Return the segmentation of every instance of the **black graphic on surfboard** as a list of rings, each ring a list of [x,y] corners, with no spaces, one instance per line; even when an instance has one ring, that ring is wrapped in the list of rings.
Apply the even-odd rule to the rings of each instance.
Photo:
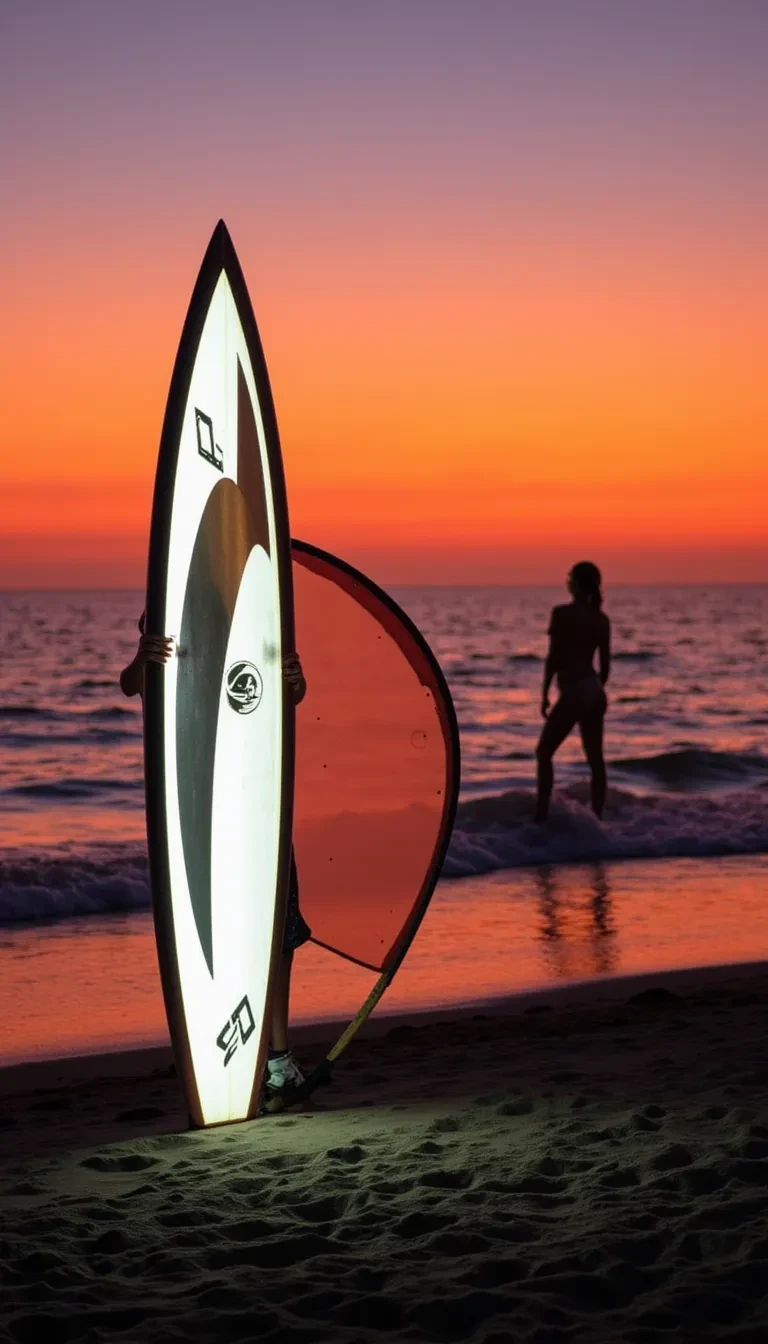
[[[220,446],[215,441],[212,418],[199,409],[195,407],[196,430],[199,455],[223,473],[223,453]]]
[[[253,1034],[255,1027],[255,1021],[247,995],[242,999],[217,1037],[217,1045],[224,1052],[223,1065],[227,1066],[240,1044],[244,1045]]]
[[[226,476],[217,483],[208,499],[198,529],[188,575],[180,633],[176,709],[177,770],[181,832],[189,892],[198,936],[209,972],[214,975],[211,878],[212,812],[215,749],[222,682],[231,624],[244,569],[254,545],[270,550],[268,518],[263,479],[259,466],[257,426],[244,374],[238,361],[238,416],[237,420],[238,484]]]

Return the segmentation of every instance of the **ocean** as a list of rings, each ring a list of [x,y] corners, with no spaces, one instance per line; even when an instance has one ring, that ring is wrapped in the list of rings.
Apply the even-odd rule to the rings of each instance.
[[[547,830],[531,823],[541,681],[549,609],[567,597],[557,588],[400,588],[391,591],[433,645],[454,695],[462,743],[462,788],[456,823],[440,885],[416,943],[385,1002],[389,1010],[476,999],[538,985],[655,968],[758,959],[768,954],[768,915],[763,914],[768,836],[768,622],[768,586],[616,587],[605,594],[614,634],[606,737],[609,789],[605,819],[599,823],[587,808],[588,778],[576,733],[555,760],[556,793]],[[135,649],[142,594],[128,591],[0,593],[0,735],[3,766],[0,817],[0,951],[5,1021],[11,1024],[0,1047],[0,1061],[162,1040],[165,1030],[153,945],[145,850],[140,705],[122,698],[117,676]],[[370,984],[370,975],[314,947],[301,952],[294,976],[295,1017],[305,1019],[353,1013]]]

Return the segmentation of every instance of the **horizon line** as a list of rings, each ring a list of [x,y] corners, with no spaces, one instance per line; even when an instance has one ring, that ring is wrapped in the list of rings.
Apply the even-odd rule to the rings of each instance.
[[[633,581],[613,582],[602,585],[609,591],[618,589],[639,588],[725,588],[768,587],[768,579],[737,580],[659,581],[643,582]],[[396,588],[465,589],[547,589],[567,587],[561,579],[552,582],[510,583],[491,582],[447,583],[393,581],[388,586]],[[0,588],[0,597],[18,593],[44,594],[63,593],[140,593],[145,591],[144,585],[94,586],[67,586],[55,587],[22,585]],[[387,587],[386,580],[376,579],[380,587]]]

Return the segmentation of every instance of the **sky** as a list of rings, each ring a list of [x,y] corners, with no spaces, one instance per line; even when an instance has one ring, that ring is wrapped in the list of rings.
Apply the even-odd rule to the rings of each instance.
[[[768,581],[768,154],[768,5],[758,0],[296,0],[0,0],[0,262],[3,443],[0,500],[0,586],[141,586],[144,582],[152,487],[165,399],[186,308],[206,244],[219,216],[226,220],[245,271],[270,371],[287,475],[292,533],[342,555],[383,583],[557,583],[574,559],[595,559],[608,582]]]

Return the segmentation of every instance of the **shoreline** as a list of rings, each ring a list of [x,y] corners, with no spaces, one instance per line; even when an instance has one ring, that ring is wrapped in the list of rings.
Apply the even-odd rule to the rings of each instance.
[[[763,959],[768,948],[768,907],[765,901],[765,863],[740,857],[726,861],[666,860],[651,867],[644,862],[531,869],[440,883],[419,934],[376,1012],[394,1015],[458,1009],[457,1001],[470,1006],[533,993],[553,994],[608,977],[644,976]],[[151,912],[81,920],[79,925],[32,926],[5,934],[1,962],[6,1003],[15,1005],[12,1021],[0,1052],[0,1071],[33,1062],[169,1045]],[[292,988],[292,1016],[300,1041],[308,1040],[306,1029],[333,1019],[351,1021],[375,983],[374,974],[310,943],[297,959]]]
[[[533,988],[508,995],[457,1002],[447,1006],[419,1010],[372,1013],[354,1037],[357,1042],[379,1038],[404,1028],[409,1030],[478,1018],[504,1018],[533,1013],[623,1002],[626,997],[656,989],[668,990],[681,995],[738,981],[768,979],[768,960],[602,977]],[[110,1079],[140,1079],[174,1068],[172,1045],[136,1045],[129,1048],[29,1060],[0,1066],[0,1098]],[[302,1022],[291,1027],[291,1046],[297,1051],[330,1046],[350,1024],[348,1018]]]

